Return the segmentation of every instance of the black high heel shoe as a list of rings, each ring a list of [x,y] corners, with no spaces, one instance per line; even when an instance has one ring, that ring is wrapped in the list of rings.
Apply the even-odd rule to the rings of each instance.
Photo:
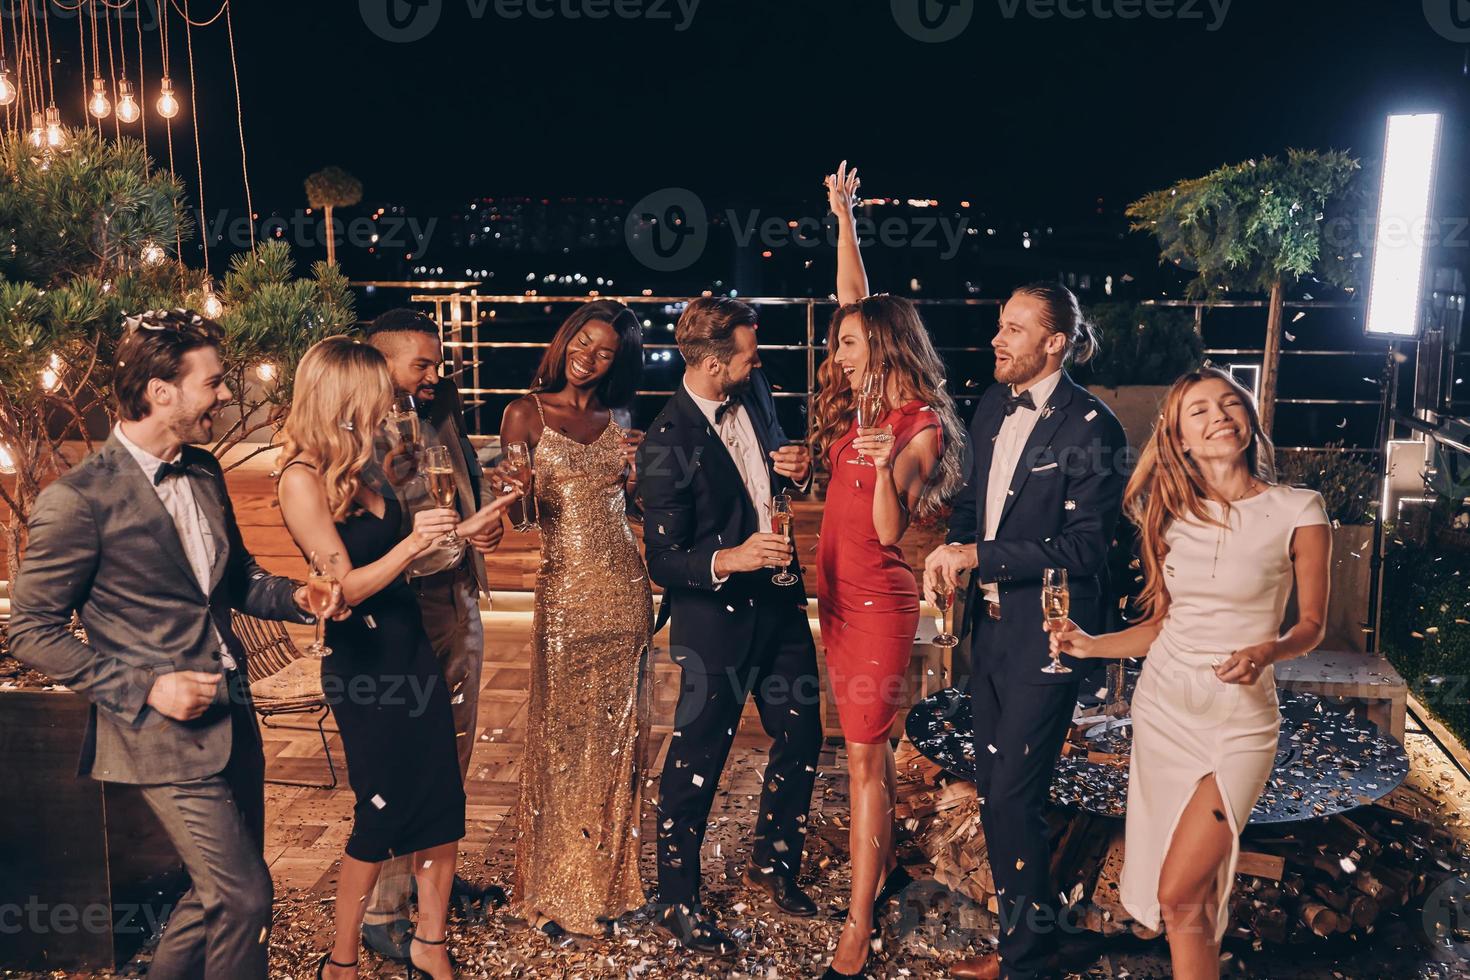
[[[331,959],[331,952],[328,951],[319,962],[318,967],[316,972],[317,980],[323,980],[325,968],[329,965],[344,968],[353,968],[357,967],[358,963],[356,959],[350,963],[341,963]]]
[[[826,970],[822,975],[820,980],[867,980],[867,973],[860,969],[859,973],[851,974],[841,973],[829,964]]]
[[[433,980],[433,975],[427,971],[420,968],[413,964],[411,957],[411,946],[414,941],[424,945],[433,946],[444,946],[447,942],[447,936],[443,939],[436,941],[427,940],[411,934],[409,938],[410,950],[410,958],[407,965],[408,969],[406,976],[410,980],[417,980],[417,978],[425,978],[425,980]],[[457,974],[457,964],[452,956],[448,956],[451,971]]]
[[[872,920],[874,924],[873,931],[875,937],[879,935],[881,930],[880,924],[883,911],[889,902],[914,882],[913,878],[902,864],[896,866],[887,876],[874,901]],[[839,909],[832,912],[831,917],[835,919],[846,919],[850,909]]]

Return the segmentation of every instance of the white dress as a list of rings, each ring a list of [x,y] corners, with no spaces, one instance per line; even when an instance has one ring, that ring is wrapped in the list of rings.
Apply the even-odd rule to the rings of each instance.
[[[1229,860],[1219,868],[1219,908],[1212,910],[1217,942],[1223,936],[1239,850],[1238,837],[1270,775],[1276,755],[1280,720],[1273,668],[1268,666],[1253,684],[1226,684],[1217,678],[1211,666],[1238,649],[1277,638],[1294,580],[1290,549],[1295,528],[1329,524],[1321,496],[1314,491],[1275,486],[1231,506],[1228,529],[1191,520],[1177,521],[1166,530],[1165,583],[1171,600],[1162,628],[1149,650],[1132,702],[1133,737],[1121,890],[1122,903],[1137,921],[1156,931],[1161,928],[1157,895],[1161,872],[1178,820],[1201,780],[1213,774],[1225,805],[1233,840]],[[1218,514],[1221,505],[1207,503]]]

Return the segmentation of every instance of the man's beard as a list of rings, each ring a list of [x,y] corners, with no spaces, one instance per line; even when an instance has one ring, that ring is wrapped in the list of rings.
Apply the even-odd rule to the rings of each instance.
[[[1036,379],[1045,366],[1047,357],[1042,351],[1038,350],[1026,355],[1013,354],[1008,365],[997,364],[994,375],[997,381],[1012,385]]]
[[[733,381],[727,377],[722,381],[722,390],[725,398],[729,400],[737,400],[750,390],[752,382],[753,373],[738,381]]]
[[[209,441],[213,436],[213,430],[206,427],[203,421],[203,414],[212,415],[218,410],[218,406],[202,414],[197,411],[181,411],[173,416],[169,425],[170,431],[185,444],[199,444]]]

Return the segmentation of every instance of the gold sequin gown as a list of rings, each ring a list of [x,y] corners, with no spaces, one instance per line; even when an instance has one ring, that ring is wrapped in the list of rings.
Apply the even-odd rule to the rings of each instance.
[[[651,703],[651,593],[647,573],[626,516],[619,428],[611,422],[599,438],[586,446],[547,427],[536,450],[534,493],[541,533],[542,555],[536,590],[526,743],[520,784],[513,890],[516,914],[535,925],[549,918],[573,933],[602,935],[602,922],[643,906],[646,900],[639,869],[641,792]]]

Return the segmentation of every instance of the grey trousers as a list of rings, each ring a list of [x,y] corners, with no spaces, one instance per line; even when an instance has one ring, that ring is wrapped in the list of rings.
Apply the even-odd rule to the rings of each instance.
[[[269,936],[272,919],[273,885],[263,854],[265,814],[264,787],[265,766],[258,729],[250,704],[242,693],[232,698],[233,745],[226,768],[219,774],[191,781],[141,786],[142,795],[175,845],[192,883],[171,913],[147,974],[150,980],[227,977],[240,980],[266,980]],[[230,682],[236,686],[245,682],[240,672],[230,672]]]
[[[479,588],[468,559],[456,569],[410,580],[418,596],[426,632],[446,678],[454,721],[462,777],[466,774],[475,742],[484,650],[484,634],[479,609]],[[412,886],[412,856],[406,855],[383,862],[376,888],[367,906],[368,921],[409,918],[409,902]]]

